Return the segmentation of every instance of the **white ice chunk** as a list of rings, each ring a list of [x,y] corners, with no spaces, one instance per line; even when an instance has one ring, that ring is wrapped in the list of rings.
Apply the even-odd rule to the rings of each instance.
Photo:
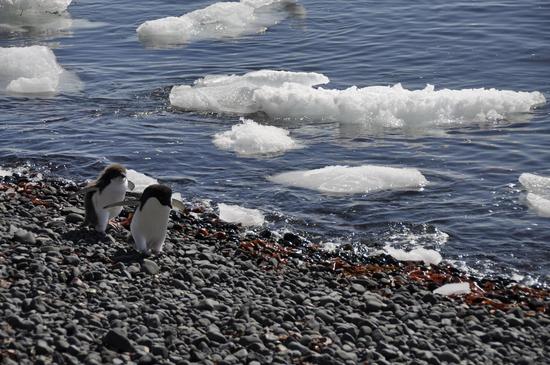
[[[168,17],[144,22],[137,29],[138,36],[142,42],[158,46],[184,44],[197,40],[231,38],[262,32],[269,27],[278,23],[289,15],[285,5],[291,1],[277,0],[243,0],[239,2],[221,2],[215,3],[203,9],[199,9],[177,17]]]
[[[385,190],[418,190],[429,183],[419,170],[411,168],[398,168],[368,165],[363,165],[354,167],[344,166],[328,166],[320,169],[291,171],[268,177],[268,180],[279,184],[315,190],[325,193],[347,194],[360,193],[370,193]]]
[[[229,131],[218,133],[214,136],[213,142],[219,149],[234,151],[238,154],[248,156],[253,155],[276,154],[300,147],[289,135],[287,130],[273,126],[261,125],[251,120],[241,118],[241,123],[233,126]]]
[[[157,180],[142,173],[132,169],[128,169],[126,175],[128,180],[134,183],[135,187],[133,192],[140,193],[144,191],[147,186],[154,184],[158,184],[158,180]]]
[[[262,112],[273,118],[296,119],[305,119],[315,121],[335,121],[345,123],[356,123],[372,128],[407,128],[414,129],[435,126],[450,126],[476,122],[484,122],[512,118],[517,114],[530,112],[537,105],[544,104],[546,100],[542,93],[478,88],[456,90],[444,89],[436,91],[432,85],[427,85],[424,89],[410,90],[403,88],[400,83],[393,86],[372,86],[361,88],[353,86],[343,90],[335,89],[327,89],[315,86],[328,83],[329,79],[321,74],[264,70],[249,73],[240,76],[234,75],[210,76],[197,80],[193,86],[174,86],[170,94],[170,102],[176,107],[186,110],[208,112],[242,114],[247,113]]]
[[[526,197],[526,201],[528,206],[538,215],[542,217],[550,217],[550,199],[547,199],[539,195],[532,193],[528,193]]]
[[[550,217],[550,178],[529,173],[524,173],[520,175],[519,180],[522,185],[528,192],[525,198],[526,204],[538,215],[544,217]]]
[[[149,185],[158,184],[159,182],[158,180],[133,169],[127,169],[126,175],[128,180],[132,182],[135,186],[132,192],[138,193],[142,193]],[[184,202],[184,201],[180,192],[173,192],[172,197],[173,200],[177,200],[180,202]]]
[[[48,47],[42,46],[32,46],[28,47],[22,47],[0,48],[0,90],[3,89],[9,93],[22,94],[52,94],[62,91],[69,91],[80,88],[80,80],[75,76],[64,70],[57,62],[55,55]]]
[[[413,249],[409,251],[406,251],[402,249],[397,249],[387,245],[384,247],[384,251],[389,255],[399,261],[421,261],[427,264],[431,264],[435,265],[439,264],[442,260],[441,254],[434,250],[426,249],[419,247]]]
[[[0,13],[4,14],[7,13],[12,13],[15,15],[26,15],[26,13],[57,13],[65,11],[72,1],[73,0],[0,0]]]
[[[259,210],[253,209],[244,208],[237,205],[229,205],[222,203],[218,204],[219,212],[219,218],[225,222],[234,223],[239,223],[245,226],[262,226],[265,220],[264,216]]]
[[[526,190],[531,193],[548,197],[550,198],[550,177],[546,177],[529,173],[522,173],[519,178],[519,181]]]
[[[434,294],[438,294],[446,296],[457,295],[469,294],[471,292],[469,283],[465,282],[461,283],[458,283],[446,284],[438,288],[433,291]]]
[[[9,169],[5,169],[0,166],[0,177],[9,177],[13,175],[13,170]]]

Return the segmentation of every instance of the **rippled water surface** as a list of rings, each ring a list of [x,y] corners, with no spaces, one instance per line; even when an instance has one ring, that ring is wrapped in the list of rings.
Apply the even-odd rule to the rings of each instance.
[[[285,128],[306,147],[275,157],[247,158],[217,149],[212,142],[213,134],[230,129],[239,118],[177,111],[169,106],[168,95],[172,85],[188,84],[208,74],[239,74],[260,69],[319,72],[331,78],[330,88],[400,84],[411,89],[422,88],[428,83],[440,88],[458,89],[484,87],[541,92],[550,100],[550,4],[546,1],[491,1],[471,2],[423,1],[390,1],[386,2],[302,0],[306,16],[293,15],[262,33],[231,40],[195,42],[184,46],[161,49],[144,47],[137,38],[136,27],[146,20],[181,14],[210,5],[214,1],[125,0],[114,2],[86,0],[73,2],[66,17],[41,28],[23,27],[23,31],[0,33],[0,47],[40,44],[51,46],[63,68],[75,72],[85,85],[80,92],[48,98],[31,98],[0,95],[0,165],[14,164],[24,160],[74,179],[93,178],[105,164],[115,160],[170,184],[189,199],[200,198],[264,210],[270,227],[300,231],[316,242],[355,242],[372,252],[390,241],[395,247],[420,245],[439,250],[445,259],[454,260],[482,273],[521,274],[547,284],[550,280],[550,219],[537,216],[523,205],[518,178],[523,171],[550,176],[550,120],[548,103],[528,115],[496,123],[470,124],[462,128],[427,130],[413,133],[397,130],[374,134],[351,124],[261,120]],[[381,192],[365,195],[326,195],[313,191],[270,184],[266,176],[297,169],[312,169],[332,165],[359,165],[363,164],[418,168],[431,183],[419,192]]]

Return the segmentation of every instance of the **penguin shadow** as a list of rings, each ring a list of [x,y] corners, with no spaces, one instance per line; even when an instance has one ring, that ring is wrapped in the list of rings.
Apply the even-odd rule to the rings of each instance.
[[[80,226],[80,227],[66,231],[60,236],[65,240],[70,241],[76,244],[82,244],[86,245],[104,243],[111,243],[112,239],[108,235],[104,233],[98,232],[94,229],[84,226]]]
[[[151,257],[151,254],[147,253],[142,253],[137,251],[133,249],[118,249],[112,257],[111,259],[113,263],[123,263],[127,266],[133,263],[139,263],[139,264],[143,263],[144,259]]]

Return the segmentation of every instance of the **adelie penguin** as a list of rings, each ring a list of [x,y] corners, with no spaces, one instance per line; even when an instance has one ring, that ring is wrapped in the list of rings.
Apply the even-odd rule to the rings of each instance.
[[[180,201],[172,199],[172,190],[167,186],[160,184],[154,184],[148,186],[143,192],[139,200],[129,199],[116,203],[108,205],[104,208],[123,206],[136,206],[132,219],[130,228],[134,241],[134,248],[141,253],[147,253],[152,252],[158,255],[162,250],[167,232],[168,220],[170,212],[173,207],[181,210],[185,209]]]
[[[98,178],[79,192],[79,194],[85,194],[85,220],[84,225],[88,225],[94,227],[99,233],[104,233],[107,227],[109,220],[119,215],[123,207],[104,208],[105,206],[124,199],[127,189],[133,190],[134,184],[126,179],[126,170],[121,164],[111,164],[105,168]]]

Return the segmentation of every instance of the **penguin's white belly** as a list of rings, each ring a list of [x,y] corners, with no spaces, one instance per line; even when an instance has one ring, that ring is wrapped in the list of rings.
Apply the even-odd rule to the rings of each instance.
[[[114,207],[106,209],[102,208],[106,205],[124,200],[126,191],[126,182],[121,183],[111,183],[100,192],[99,190],[93,194],[92,199],[93,204],[98,220],[98,224],[95,228],[101,231],[104,231],[107,225],[109,219],[113,218],[119,215],[122,210],[122,207]]]
[[[151,248],[152,245],[159,245],[163,243],[166,235],[169,215],[171,208],[161,204],[157,199],[153,198],[152,199],[148,199],[142,209],[137,208],[134,214],[131,225],[131,232],[137,245],[146,245],[147,248]]]

